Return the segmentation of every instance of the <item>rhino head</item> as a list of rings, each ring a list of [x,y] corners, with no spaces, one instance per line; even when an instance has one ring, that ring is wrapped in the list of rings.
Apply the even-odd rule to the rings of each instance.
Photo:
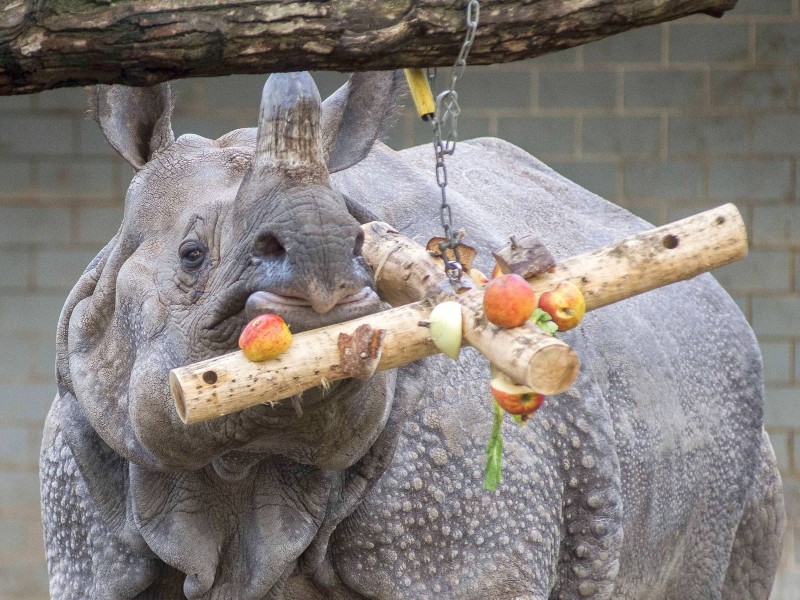
[[[187,134],[175,141],[170,125],[171,98],[167,84],[151,88],[99,87],[94,94],[95,114],[110,143],[138,170],[128,192],[122,228],[77,285],[61,321],[59,383],[74,393],[95,429],[112,448],[131,461],[154,466],[195,467],[245,441],[248,416],[241,415],[199,428],[179,425],[169,400],[166,375],[171,368],[237,349],[237,338],[247,320],[262,312],[280,313],[295,332],[361,316],[379,309],[370,274],[359,254],[362,236],[358,221],[348,212],[344,197],[331,187],[329,173],[351,166],[365,156],[386,120],[394,80],[391,74],[358,75],[322,106],[315,84],[308,73],[272,74],[264,87],[257,130],[240,129],[214,141]],[[220,444],[219,435],[205,441],[205,432],[229,429],[232,421],[238,422],[232,445]],[[259,409],[252,416],[271,415],[275,410]]]
[[[183,590],[190,597],[202,597],[214,585],[221,549],[241,527],[229,523],[234,516],[214,517],[213,513],[237,485],[247,485],[250,492],[237,493],[231,515],[286,529],[288,520],[298,531],[274,565],[264,569],[256,588],[269,590],[290,557],[305,549],[322,522],[333,471],[346,469],[365,456],[383,430],[392,406],[394,375],[379,374],[367,383],[344,381],[327,391],[313,390],[304,395],[302,417],[291,407],[260,406],[191,427],[180,422],[171,400],[168,377],[170,369],[237,349],[237,337],[250,317],[265,312],[280,313],[295,332],[361,316],[380,309],[371,276],[359,254],[363,234],[344,197],[332,188],[329,175],[363,160],[389,120],[397,78],[391,73],[358,74],[323,104],[310,74],[272,74],[264,88],[257,129],[236,130],[214,141],[188,134],[175,139],[169,122],[172,105],[168,84],[143,89],[101,85],[94,91],[93,112],[109,142],[137,171],[128,191],[121,229],[85,272],[68,299],[59,323],[57,376],[70,446],[106,520],[129,523],[161,559],[190,575]],[[307,480],[278,495],[308,509],[290,518],[295,508],[253,504],[260,490],[267,495],[300,468]],[[192,510],[177,506],[185,481],[199,477],[205,482]],[[180,531],[202,531],[201,539],[181,539]],[[111,486],[122,480],[133,501]],[[113,463],[120,471],[113,477],[106,472]],[[112,457],[100,465],[98,456]],[[284,543],[272,538],[264,545]]]

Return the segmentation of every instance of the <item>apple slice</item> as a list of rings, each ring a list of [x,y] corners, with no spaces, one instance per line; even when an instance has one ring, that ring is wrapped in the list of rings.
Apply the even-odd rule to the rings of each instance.
[[[483,272],[475,268],[470,268],[468,271],[468,275],[472,280],[476,284],[482,286],[488,284],[490,280],[486,276]]]
[[[430,337],[439,350],[452,358],[457,360],[462,341],[462,312],[461,305],[454,301],[445,301],[434,307],[430,314]]]
[[[490,390],[498,405],[511,415],[518,415],[529,416],[536,412],[545,399],[544,395],[537,393],[529,387],[517,384],[506,374],[492,364]]]

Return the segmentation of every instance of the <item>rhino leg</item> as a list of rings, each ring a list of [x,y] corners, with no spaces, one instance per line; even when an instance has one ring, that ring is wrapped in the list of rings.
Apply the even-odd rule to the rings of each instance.
[[[548,399],[552,416],[548,420],[553,445],[559,458],[561,477],[565,484],[564,498],[562,502],[563,527],[556,582],[550,594],[551,599],[589,598],[599,600],[613,598],[615,581],[620,567],[620,555],[623,542],[623,510],[620,465],[609,406],[593,370],[589,368],[583,368],[572,389],[563,394]],[[577,348],[584,346],[586,341],[581,333],[567,333],[568,343]],[[591,354],[590,348],[583,348],[587,354]],[[548,412],[539,416],[544,420]]]
[[[762,460],[746,503],[735,537],[722,594],[723,598],[733,600],[766,600],[769,596],[780,558],[780,552],[785,525],[785,514],[781,489],[781,481],[774,454],[766,433],[764,433],[761,449]]]
[[[108,504],[100,509],[92,498],[90,487],[78,467],[78,461],[66,439],[62,419],[68,403],[64,398],[57,398],[47,418],[40,462],[40,470],[43,518],[51,597],[60,600],[120,600],[157,598],[164,600],[181,598],[180,579],[176,579],[170,569],[144,548],[133,548],[137,542],[129,535],[121,521],[110,525],[100,512],[114,513],[116,508]],[[124,489],[119,489],[120,499]]]

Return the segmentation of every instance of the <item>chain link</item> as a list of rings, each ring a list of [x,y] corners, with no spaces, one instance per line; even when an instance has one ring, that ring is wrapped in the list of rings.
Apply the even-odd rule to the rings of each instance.
[[[463,75],[467,64],[467,58],[473,43],[479,19],[480,5],[478,0],[470,0],[466,8],[466,33],[458,56],[451,70],[450,87],[436,97],[436,109],[431,122],[433,130],[433,141],[436,163],[435,171],[437,184],[441,191],[440,219],[446,241],[439,243],[439,251],[445,263],[445,271],[452,284],[457,284],[463,273],[459,249],[459,239],[452,226],[452,211],[446,197],[447,175],[445,156],[454,154],[458,137],[457,122],[461,111],[456,90],[456,84]],[[436,70],[428,69],[428,76],[432,84],[436,78]],[[446,252],[452,249],[454,260],[449,260]]]

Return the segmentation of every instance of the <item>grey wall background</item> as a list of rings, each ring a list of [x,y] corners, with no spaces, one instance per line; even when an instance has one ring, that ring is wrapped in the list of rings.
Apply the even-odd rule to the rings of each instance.
[[[767,383],[767,421],[783,476],[790,521],[775,598],[800,597],[800,257],[800,106],[797,99],[800,62],[800,8],[798,0],[739,0],[737,9],[722,19],[696,18],[634,31],[580,48],[529,61],[489,68],[469,68],[459,88],[463,114],[458,127],[462,137],[498,135],[524,148],[584,186],[659,225],[732,200],[739,206],[749,226],[751,253],[747,260],[715,273],[753,324],[765,356]],[[0,599],[42,599],[48,597],[38,500],[37,456],[43,420],[54,392],[54,330],[60,307],[76,278],[120,224],[124,195],[133,171],[110,150],[95,125],[84,118],[84,91],[68,89],[27,96],[0,98]],[[213,138],[233,128],[254,125],[263,77],[237,77],[176,82],[178,105],[173,124],[177,134],[192,132]],[[396,148],[430,142],[430,130],[407,110],[387,140]],[[318,74],[323,96],[345,79],[338,74]]]

